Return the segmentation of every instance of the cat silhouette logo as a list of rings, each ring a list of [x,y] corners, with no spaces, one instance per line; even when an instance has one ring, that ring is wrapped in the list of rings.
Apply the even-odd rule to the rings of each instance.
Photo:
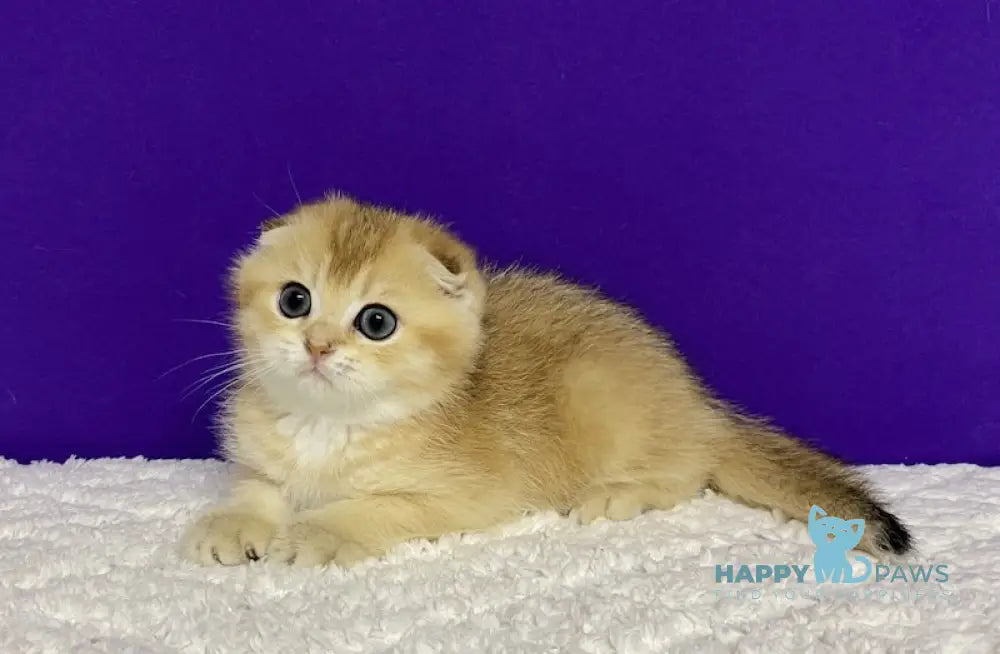
[[[808,522],[808,533],[817,548],[814,558],[814,573],[817,583],[823,583],[827,581],[838,583],[859,583],[869,578],[872,573],[872,563],[866,556],[858,555],[853,558],[865,566],[863,574],[857,577],[853,576],[853,567],[846,554],[859,544],[864,532],[865,521],[861,519],[847,520],[827,515],[826,511],[819,506],[813,505],[809,513]]]

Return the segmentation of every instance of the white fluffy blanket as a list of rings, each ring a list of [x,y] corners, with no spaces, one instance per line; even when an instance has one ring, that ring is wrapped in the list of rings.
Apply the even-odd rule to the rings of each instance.
[[[920,541],[918,561],[949,565],[947,584],[880,583],[863,586],[892,592],[843,596],[840,585],[821,597],[810,574],[809,583],[716,584],[715,564],[807,564],[815,551],[804,526],[709,495],[669,512],[650,513],[628,523],[600,523],[585,529],[553,514],[531,517],[496,534],[446,538],[436,543],[405,544],[386,558],[349,571],[337,569],[296,570],[260,562],[248,567],[203,569],[180,561],[173,548],[183,526],[223,490],[224,467],[213,461],[74,460],[64,464],[18,465],[0,458],[0,652],[461,652],[934,652],[986,652],[1000,649],[1000,470],[970,466],[873,466],[864,470],[885,489]]]

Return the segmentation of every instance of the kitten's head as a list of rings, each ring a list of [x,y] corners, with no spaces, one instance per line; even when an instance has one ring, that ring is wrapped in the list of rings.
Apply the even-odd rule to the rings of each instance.
[[[848,551],[854,548],[859,544],[864,533],[864,519],[845,520],[834,516],[828,516],[824,510],[817,506],[813,506],[810,511],[808,522],[808,532],[811,539],[817,547],[829,546],[834,543],[838,550]]]
[[[291,412],[330,413],[350,423],[367,424],[397,420],[411,415],[444,398],[471,371],[480,343],[485,284],[472,251],[444,229],[423,218],[411,217],[337,197],[299,208],[296,212],[264,224],[259,241],[237,260],[232,277],[236,333],[244,352],[245,379],[262,388],[280,409]]]

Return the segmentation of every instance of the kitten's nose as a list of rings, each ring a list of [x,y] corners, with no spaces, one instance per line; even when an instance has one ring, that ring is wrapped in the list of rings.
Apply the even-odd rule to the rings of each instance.
[[[314,362],[317,362],[332,352],[335,348],[334,344],[330,341],[319,341],[305,340],[305,348]]]

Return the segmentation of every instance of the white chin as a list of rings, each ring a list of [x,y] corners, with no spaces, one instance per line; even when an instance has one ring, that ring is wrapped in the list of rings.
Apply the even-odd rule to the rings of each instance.
[[[395,401],[386,392],[374,393],[361,387],[350,378],[329,374],[323,377],[313,374],[282,375],[276,374],[267,376],[262,381],[263,389],[280,410],[292,414],[335,416],[345,423],[361,425],[392,422],[406,417],[411,412],[406,404]]]
[[[333,398],[356,394],[357,387],[344,377],[333,374],[311,372],[298,375],[291,384],[298,392],[313,397],[329,401]]]
[[[312,413],[323,409],[325,405],[337,403],[337,398],[344,395],[345,390],[336,378],[326,377],[312,374],[279,374],[267,375],[262,381],[262,386],[270,398],[283,409],[294,412],[305,411]]]

